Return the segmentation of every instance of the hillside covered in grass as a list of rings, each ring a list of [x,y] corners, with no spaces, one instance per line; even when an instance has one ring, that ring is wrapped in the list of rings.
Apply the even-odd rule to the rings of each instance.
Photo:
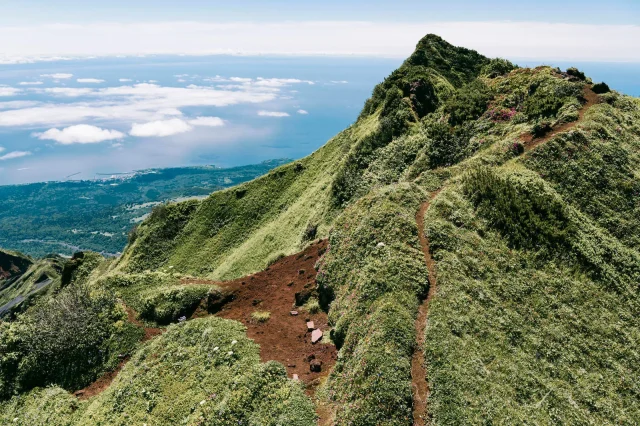
[[[575,69],[525,68],[452,45],[434,35],[426,35],[403,65],[375,88],[356,122],[308,157],[283,165],[252,181],[213,193],[208,198],[158,206],[136,229],[121,257],[107,260],[88,252],[64,265],[58,288],[0,327],[0,419],[12,424],[307,425],[612,424],[640,424],[640,100],[610,90]],[[301,351],[312,372],[300,378],[298,372]],[[300,327],[300,333],[285,340],[277,338],[289,327]]]

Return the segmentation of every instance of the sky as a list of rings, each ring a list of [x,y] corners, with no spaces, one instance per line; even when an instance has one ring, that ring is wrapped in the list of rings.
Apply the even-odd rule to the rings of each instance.
[[[489,57],[504,57],[525,66],[544,64],[565,67],[577,65],[596,80],[603,80],[624,93],[640,95],[640,1],[502,1],[481,2],[456,0],[440,1],[308,1],[114,0],[106,1],[50,0],[0,0],[0,184],[55,180],[74,174],[76,179],[92,178],[98,173],[123,172],[147,168],[208,164],[230,166],[253,163],[274,158],[299,158],[312,152],[355,120],[370,91],[406,58],[425,34],[434,32],[453,44],[475,49]]]

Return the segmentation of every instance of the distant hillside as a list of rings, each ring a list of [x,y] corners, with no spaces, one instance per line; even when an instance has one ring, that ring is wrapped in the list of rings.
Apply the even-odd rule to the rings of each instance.
[[[224,169],[211,166],[152,169],[101,180],[92,180],[39,183],[24,185],[0,186],[0,247],[17,250],[39,258],[51,252],[69,255],[81,250],[90,250],[113,256],[122,251],[126,244],[129,231],[147,215],[155,205],[168,201],[178,201],[187,198],[208,196],[212,192],[253,179],[280,165],[284,164],[290,160],[272,160],[260,164]]]
[[[252,181],[212,193],[207,198],[160,205],[134,230],[121,257],[106,260],[94,253],[81,253],[63,266],[60,290],[41,300],[12,321],[0,322],[0,421],[9,424],[83,425],[87,424],[364,426],[485,425],[640,425],[640,100],[610,90],[605,83],[595,83],[576,68],[521,68],[503,59],[490,59],[431,34],[420,40],[413,55],[373,90],[357,121],[308,157],[281,166]]]

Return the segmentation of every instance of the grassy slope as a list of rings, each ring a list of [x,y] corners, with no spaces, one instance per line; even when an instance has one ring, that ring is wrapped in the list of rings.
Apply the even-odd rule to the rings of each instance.
[[[312,425],[316,422],[313,406],[298,383],[287,380],[285,368],[276,363],[259,364],[259,347],[246,337],[243,326],[236,322],[212,317],[170,326],[167,332],[139,349],[106,391],[86,402],[80,402],[58,388],[37,389],[28,394],[20,395],[0,405],[0,418],[3,424],[34,425],[128,425],[133,424],[184,425],[233,425],[244,424],[267,425]]]
[[[327,236],[330,222],[335,215],[330,202],[330,193],[333,176],[349,147],[375,129],[375,124],[369,119],[338,135],[311,156],[288,165],[282,166],[255,180],[231,189],[214,193],[198,205],[194,210],[179,216],[185,218],[183,225],[173,233],[166,235],[165,221],[152,217],[139,227],[140,237],[127,248],[116,269],[135,272],[172,266],[178,271],[218,279],[230,279],[263,269],[271,258],[281,253],[288,255],[300,250],[305,244],[303,234],[308,225],[318,225],[319,236]],[[156,250],[161,244],[167,246],[162,250]]]
[[[436,424],[478,424],[490,420],[495,423],[572,424],[636,424],[640,418],[638,377],[640,330],[637,282],[640,276],[640,256],[637,242],[638,216],[637,180],[640,131],[637,125],[640,115],[637,101],[614,94],[603,97],[611,103],[593,106],[577,130],[560,135],[521,158],[490,170],[498,180],[487,186],[480,185],[477,173],[465,185],[453,184],[439,195],[428,214],[426,226],[438,264],[438,293],[432,305],[426,335],[428,368],[432,390],[429,407]],[[559,210],[552,216],[543,213],[556,204]],[[499,212],[505,212],[513,222],[506,225]],[[528,236],[530,243],[523,241],[518,235]]]

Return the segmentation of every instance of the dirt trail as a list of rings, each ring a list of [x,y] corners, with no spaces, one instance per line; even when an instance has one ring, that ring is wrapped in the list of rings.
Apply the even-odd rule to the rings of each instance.
[[[579,111],[579,116],[578,120],[571,122],[562,124],[553,128],[547,133],[544,136],[536,138],[530,133],[523,134],[520,138],[524,146],[526,151],[533,149],[539,145],[545,143],[558,134],[569,130],[573,128],[583,120],[584,115],[589,108],[600,101],[598,96],[588,85],[583,88],[583,96],[586,102],[582,106]]]
[[[429,241],[424,231],[424,217],[430,206],[431,201],[437,196],[440,191],[439,189],[430,195],[429,199],[422,204],[416,215],[416,220],[421,248],[423,252],[429,275],[429,287],[427,296],[420,305],[415,323],[416,335],[416,347],[412,356],[411,369],[413,396],[413,412],[414,426],[425,426],[427,418],[427,400],[429,395],[429,391],[426,368],[424,364],[425,356],[424,349],[426,324],[429,305],[435,294],[436,290],[436,265],[431,255]]]
[[[315,328],[324,331],[329,331],[327,314],[321,310],[312,314],[294,305],[296,293],[312,292],[316,286],[316,275],[315,264],[327,246],[327,240],[322,240],[311,245],[302,252],[282,259],[263,271],[232,281],[220,282],[201,280],[184,280],[184,284],[197,283],[212,283],[233,294],[233,299],[225,304],[215,315],[220,317],[239,321],[247,327],[247,336],[260,345],[260,355],[263,362],[274,360],[284,364],[290,377],[297,373],[299,379],[307,385],[307,394],[313,395],[317,386],[333,367],[337,358],[337,351],[334,345],[321,343],[311,344],[311,333],[307,328],[307,320],[314,322]],[[267,322],[258,322],[250,316],[256,311],[265,311],[271,313]],[[310,358],[322,362],[321,372],[311,372],[310,367]],[[209,312],[200,308],[194,314],[192,318],[207,316]],[[290,311],[298,311],[297,315],[292,315]]]
[[[431,255],[428,237],[424,234],[424,217],[430,206],[431,201],[435,198],[442,189],[442,187],[430,195],[429,199],[422,204],[416,215],[420,244],[425,257],[425,261],[429,274],[429,288],[427,296],[420,305],[415,324],[417,343],[412,359],[412,366],[413,410],[414,426],[424,426],[427,422],[427,402],[430,390],[427,379],[427,373],[424,363],[425,356],[424,351],[425,331],[429,305],[435,294],[437,286],[436,264]],[[579,117],[576,121],[562,124],[551,129],[544,136],[536,138],[530,133],[523,134],[520,138],[527,152],[540,145],[545,143],[558,134],[572,129],[583,120],[584,115],[589,108],[600,101],[598,96],[588,85],[583,88],[583,95],[585,102],[579,110]]]
[[[182,284],[214,284],[220,287],[233,297],[215,313],[210,313],[204,308],[199,308],[190,319],[213,315],[239,321],[247,327],[247,336],[260,345],[261,360],[265,362],[274,360],[284,364],[290,378],[295,374],[305,383],[307,394],[312,396],[324,377],[330,372],[337,358],[337,351],[334,345],[319,342],[313,345],[311,341],[311,333],[307,328],[307,321],[313,321],[315,328],[324,331],[329,331],[327,314],[321,310],[312,314],[294,305],[296,293],[311,293],[316,287],[316,275],[315,264],[327,247],[327,240],[322,240],[311,245],[300,253],[285,257],[263,271],[235,280],[222,282],[196,278],[183,279]],[[85,400],[98,394],[107,389],[128,360],[128,357],[123,359],[115,370],[106,373],[88,386],[73,393],[80,399]],[[142,342],[147,341],[163,333],[163,328],[146,327],[137,317],[136,311],[126,306],[128,321],[144,328],[145,333]],[[250,315],[256,311],[266,311],[270,313],[270,318],[264,322],[255,321]],[[321,371],[310,371],[310,360],[320,361]],[[322,422],[328,414],[319,411]],[[292,311],[297,311],[298,315],[292,315]]]

